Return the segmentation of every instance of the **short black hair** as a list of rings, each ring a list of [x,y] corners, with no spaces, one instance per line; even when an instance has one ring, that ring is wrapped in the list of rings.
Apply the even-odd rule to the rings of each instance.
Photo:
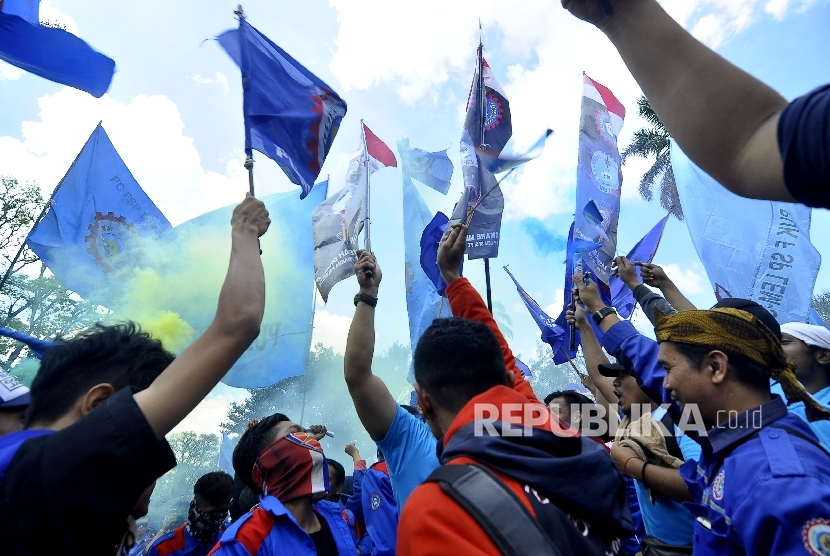
[[[81,396],[96,384],[110,383],[117,391],[129,386],[139,391],[145,389],[173,362],[175,356],[163,348],[162,344],[131,322],[110,325],[96,324],[72,338],[60,341],[45,352],[30,390],[31,399],[26,418],[26,427],[36,422],[51,422],[65,415]]]
[[[569,405],[582,405],[586,404],[595,405],[595,402],[586,396],[573,390],[567,390],[563,391],[556,391],[551,393],[545,397],[544,402],[545,406],[549,405],[552,400],[556,398],[563,398],[567,401]]]
[[[506,369],[501,348],[494,334],[485,324],[458,317],[437,319],[425,330],[417,344],[414,357],[414,369],[416,382],[433,395],[438,405],[456,413],[473,397],[495,386],[507,384]]]
[[[276,440],[274,428],[278,423],[291,420],[283,413],[276,413],[262,419],[243,434],[233,451],[232,462],[237,477],[241,479],[245,485],[255,492],[259,490],[252,482],[252,471],[257,459],[264,449]]]
[[[343,465],[337,461],[332,459],[326,458],[326,460],[334,469],[335,473],[333,477],[330,477],[330,491],[332,492],[336,491],[338,486],[343,486],[345,482],[346,474],[345,469]]]
[[[223,471],[215,471],[206,474],[199,478],[194,485],[194,495],[198,495],[210,505],[219,507],[229,505],[232,501],[235,490],[233,478],[227,473]]]
[[[770,393],[770,375],[768,370],[738,353],[723,351],[729,357],[729,367],[734,370],[737,381],[757,391]],[[699,371],[705,357],[711,352],[717,350],[714,348],[684,343],[673,343],[675,349],[688,360]]]

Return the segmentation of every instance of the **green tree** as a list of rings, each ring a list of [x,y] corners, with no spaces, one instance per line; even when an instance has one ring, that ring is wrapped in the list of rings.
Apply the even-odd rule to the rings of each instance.
[[[654,157],[655,161],[642,177],[639,186],[640,196],[647,201],[652,201],[654,185],[659,181],[660,197],[661,206],[682,221],[683,213],[671,164],[670,149],[670,135],[644,95],[637,100],[639,115],[648,122],[649,126],[638,130],[634,134],[631,144],[626,147],[621,154],[621,159],[624,164],[628,158],[633,155],[649,159]]]
[[[218,458],[220,446],[220,437],[212,434],[199,434],[189,431],[167,435],[167,439],[177,460],[177,466],[159,479],[153,492],[148,519],[157,525],[162,522],[167,512],[175,507],[180,518],[186,516],[189,503],[193,496],[193,485],[204,474],[218,470]]]
[[[825,290],[820,294],[813,297],[812,304],[813,307],[825,323],[826,324],[830,324],[830,290]]]
[[[0,175],[0,277],[0,325],[40,338],[50,338],[59,335],[67,335],[101,318],[105,314],[101,308],[83,300],[78,296],[62,287],[58,281],[38,259],[25,243],[26,238],[46,205],[37,186],[33,184],[22,185],[14,178]],[[23,358],[29,355],[28,348],[16,341],[0,338],[0,366],[7,370],[13,367]],[[28,376],[20,377],[25,381],[32,377]]]

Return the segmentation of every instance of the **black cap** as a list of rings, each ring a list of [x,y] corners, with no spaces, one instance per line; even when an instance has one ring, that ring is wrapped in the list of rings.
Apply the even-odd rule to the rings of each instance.
[[[780,340],[781,338],[781,332],[780,325],[772,314],[762,306],[755,302],[750,300],[739,298],[724,298],[715,304],[711,309],[722,308],[729,308],[741,310],[751,314],[769,328],[772,333]]]
[[[627,372],[624,366],[618,363],[610,363],[608,364],[599,364],[598,369],[599,373],[603,376],[611,378],[615,378],[621,373],[619,372],[627,373]]]

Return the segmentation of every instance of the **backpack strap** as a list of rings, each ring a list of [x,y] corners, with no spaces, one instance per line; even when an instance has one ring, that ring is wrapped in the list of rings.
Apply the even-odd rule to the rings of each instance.
[[[666,447],[669,454],[685,462],[685,459],[678,443],[675,432],[675,425],[670,415],[667,411],[659,421],[665,426],[669,433],[669,435],[665,436]]]
[[[507,556],[561,556],[561,552],[556,548],[524,504],[501,480],[490,471],[480,465],[443,465],[434,471],[424,482],[438,482],[442,489],[471,515],[485,531],[501,553]]]

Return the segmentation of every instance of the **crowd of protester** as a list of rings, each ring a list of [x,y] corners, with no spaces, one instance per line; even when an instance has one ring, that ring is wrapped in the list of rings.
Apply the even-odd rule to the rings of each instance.
[[[724,299],[709,309],[696,309],[659,266],[616,258],[616,270],[654,326],[654,340],[606,307],[595,282],[576,273],[575,303],[566,317],[580,332],[591,397],[571,391],[534,392],[481,296],[458,271],[465,252],[467,228],[459,223],[447,229],[437,254],[452,318],[436,319],[420,338],[413,359],[417,407],[400,405],[372,369],[382,270],[373,253],[357,250],[355,310],[344,357],[344,381],[359,419],[374,443],[375,463],[369,465],[353,442],[345,446],[349,470],[323,452],[320,442],[326,427],[305,428],[279,412],[250,422],[233,452],[234,477],[217,470],[196,480],[187,516],[171,514],[157,533],[143,521],[157,479],[177,464],[165,436],[203,399],[259,334],[266,289],[257,241],[271,223],[263,204],[249,195],[233,212],[231,258],[213,324],[176,358],[134,324],[100,325],[50,347],[29,390],[6,374],[0,375],[0,550],[1,554],[294,555],[497,555],[830,554],[830,329],[802,323],[779,323],[766,309],[747,299]],[[778,94],[695,41],[652,0],[562,0],[564,8],[608,34],[672,136],[697,164],[737,194],[830,207],[830,85],[788,104]]]

